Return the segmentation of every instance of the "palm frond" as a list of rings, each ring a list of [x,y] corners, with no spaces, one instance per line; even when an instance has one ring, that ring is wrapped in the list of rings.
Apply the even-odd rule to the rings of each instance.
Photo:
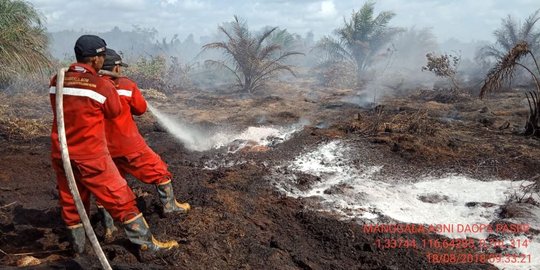
[[[225,34],[228,38],[230,40],[234,39],[233,38],[231,34],[229,34],[229,33],[223,26],[219,26],[218,29],[220,31]]]
[[[487,45],[479,49],[478,56],[481,58],[485,58],[483,59],[490,57],[497,59],[501,59],[505,56],[504,55],[496,46],[496,45],[491,44],[493,45]]]
[[[234,74],[237,81],[240,86],[242,86],[242,79],[240,78],[235,70],[227,65],[227,64],[221,61],[211,60],[206,60],[205,63],[205,65],[209,66],[213,66],[219,68],[223,68],[230,71],[230,72]]]
[[[540,32],[537,27],[540,20],[540,8],[526,18],[524,22],[519,27],[516,20],[509,15],[502,19],[500,28],[496,29],[493,33],[496,41],[493,45],[488,45],[480,50],[478,56],[481,59],[492,58],[492,57],[498,60],[502,59],[519,41],[526,41],[529,45],[530,52],[537,53],[540,49]]]
[[[258,58],[261,59],[265,59],[272,55],[273,53],[278,51],[281,50],[281,45],[277,44],[273,44],[264,47],[258,51]]]
[[[396,14],[393,12],[389,11],[385,11],[380,13],[379,14],[373,21],[373,25],[378,28],[385,28],[388,24],[392,18],[394,18]]]
[[[258,50],[261,46],[264,41],[277,29],[278,29],[278,27],[274,27],[264,32],[259,38],[257,42],[257,46],[256,49]]]
[[[526,56],[530,51],[527,42],[519,42],[498,62],[496,66],[489,71],[486,79],[480,93],[480,97],[482,97],[487,93],[491,91],[495,91],[500,88],[503,82],[512,78],[515,68],[519,65],[519,60]]]
[[[319,49],[325,52],[327,60],[343,60],[348,58],[352,59],[353,58],[349,51],[345,49],[341,42],[330,37],[327,36],[322,38],[316,46]]]
[[[22,72],[27,73],[45,73],[51,65],[46,52],[47,39],[40,15],[33,7],[33,6],[25,1],[15,0],[0,0],[0,62],[3,62],[0,66],[0,80],[5,80],[16,73]]]
[[[294,44],[295,39],[293,35],[289,33],[286,29],[279,30],[279,28],[275,31],[266,39],[269,43],[274,44],[278,44],[282,46],[282,48],[291,48]]]
[[[506,37],[510,43],[510,44],[514,44],[518,42],[518,35],[517,24],[515,20],[509,15],[508,16],[504,21],[503,19],[503,27]]]
[[[540,19],[540,9],[537,9],[536,11],[526,18],[524,23],[519,31],[519,34],[520,38],[525,39],[531,35],[532,33],[534,36],[533,30],[535,25]],[[526,40],[530,42],[534,40]]]

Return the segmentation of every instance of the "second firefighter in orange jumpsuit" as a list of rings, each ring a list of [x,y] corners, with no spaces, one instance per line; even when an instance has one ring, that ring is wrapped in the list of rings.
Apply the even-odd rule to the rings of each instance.
[[[108,77],[112,80],[120,97],[122,108],[122,112],[118,117],[105,120],[105,129],[108,149],[119,171],[125,177],[128,173],[144,183],[155,185],[160,200],[163,205],[163,214],[178,213],[187,213],[191,208],[188,203],[179,203],[175,198],[172,183],[172,176],[165,162],[148,146],[140,133],[134,120],[133,115],[139,116],[146,112],[147,104],[136,83],[125,77],[121,76],[121,67],[127,67],[127,64],[123,63],[121,57],[114,50],[107,48],[105,60],[103,67],[103,76]],[[106,210],[98,204],[98,209],[102,216],[102,221],[105,228],[105,237],[109,238],[116,229],[110,216]]]

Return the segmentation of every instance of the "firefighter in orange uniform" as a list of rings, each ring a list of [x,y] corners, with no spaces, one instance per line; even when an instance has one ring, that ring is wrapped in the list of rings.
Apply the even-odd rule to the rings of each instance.
[[[106,44],[104,40],[97,36],[91,35],[83,35],[77,40],[74,48],[77,62],[71,65],[65,74],[64,87],[64,117],[68,149],[75,178],[82,200],[88,213],[91,195],[108,211],[115,220],[122,222],[127,235],[130,241],[140,246],[141,250],[150,250],[155,251],[171,249],[178,246],[177,241],[160,242],[153,237],[144,218],[135,203],[135,196],[117,169],[109,153],[105,136],[105,126],[104,119],[110,119],[119,116],[122,111],[122,104],[114,86],[110,80],[98,76],[97,72],[102,68],[105,58]],[[51,79],[50,90],[50,99],[54,116],[51,135],[52,147],[52,164],[56,173],[62,217],[68,229],[70,239],[73,250],[77,253],[82,253],[86,242],[85,233],[72,196],[69,189],[61,158],[61,151],[57,131],[55,95],[56,91],[56,75]]]
[[[108,77],[113,81],[120,98],[123,109],[121,114],[117,117],[112,119],[106,119],[105,124],[105,128],[108,148],[110,152],[114,162],[122,175],[130,174],[142,182],[155,185],[160,200],[163,205],[163,214],[178,213],[187,213],[190,209],[189,203],[179,203],[175,198],[173,190],[171,178],[172,176],[166,164],[147,144],[139,132],[136,124],[133,118],[133,115],[139,116],[146,112],[147,104],[136,83],[125,77],[121,76],[122,67],[127,67],[127,64],[123,63],[121,57],[112,49],[108,48],[106,52],[106,58],[103,67],[103,76]],[[115,229],[112,220],[104,209],[98,205],[103,218],[103,223],[106,228],[106,237],[109,237]]]

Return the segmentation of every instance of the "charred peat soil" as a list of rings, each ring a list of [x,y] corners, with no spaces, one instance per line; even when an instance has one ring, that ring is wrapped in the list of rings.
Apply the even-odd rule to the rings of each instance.
[[[221,149],[198,152],[189,151],[161,127],[149,112],[137,120],[141,131],[149,144],[168,164],[174,176],[173,182],[177,198],[190,202],[193,210],[185,216],[161,217],[155,189],[128,178],[138,198],[138,202],[157,239],[178,239],[181,248],[163,256],[143,261],[120,231],[110,243],[100,242],[114,269],[494,269],[491,264],[430,264],[425,255],[431,250],[424,248],[404,248],[382,249],[375,246],[375,240],[389,235],[364,233],[362,224],[371,222],[362,219],[344,220],[331,212],[316,210],[317,200],[289,198],[275,188],[269,178],[276,166],[286,164],[299,155],[329,141],[342,140],[363,150],[351,158],[365,163],[384,166],[376,177],[392,176],[412,178],[426,175],[463,174],[482,180],[498,179],[531,180],[538,178],[540,163],[540,140],[519,135],[527,113],[523,94],[515,92],[498,93],[484,100],[462,93],[449,93],[433,91],[417,91],[410,95],[385,99],[378,104],[359,105],[346,102],[356,93],[349,89],[322,89],[312,90],[292,89],[276,84],[271,89],[280,89],[253,96],[182,91],[167,97],[154,91],[144,92],[150,103],[164,112],[200,126],[215,128],[225,124],[240,128],[262,125],[286,126],[302,121],[307,124],[286,141],[267,147],[246,147],[234,153]],[[89,245],[85,255],[74,257],[69,254],[66,234],[58,208],[54,174],[50,164],[50,143],[48,135],[51,120],[47,94],[31,94],[23,97],[3,95],[0,117],[0,268],[8,268],[33,264],[22,260],[35,257],[33,269],[98,269],[99,264]],[[104,232],[93,208],[91,217],[98,239]],[[419,240],[443,237],[438,235],[417,234],[403,236]],[[306,185],[318,180],[308,176],[300,177],[298,183]],[[209,170],[208,164],[219,164]]]

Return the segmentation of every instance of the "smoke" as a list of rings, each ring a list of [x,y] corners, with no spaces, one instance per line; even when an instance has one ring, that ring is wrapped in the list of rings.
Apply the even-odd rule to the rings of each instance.
[[[209,59],[221,61],[227,59],[220,50],[202,50],[203,44],[225,40],[224,34],[216,30],[213,34],[195,39],[192,34],[183,39],[176,35],[171,38],[157,39],[158,34],[157,30],[134,27],[132,30],[121,30],[117,28],[97,34],[103,37],[112,48],[122,52],[125,59],[131,66],[126,70],[126,74],[136,80],[142,87],[159,89],[164,92],[171,93],[180,89],[185,90],[226,91],[237,90],[228,86],[234,83],[235,77],[230,71],[203,64]],[[380,48],[374,59],[374,64],[365,73],[365,80],[362,89],[353,97],[347,97],[344,101],[364,106],[364,105],[377,102],[384,96],[398,94],[417,89],[433,89],[436,82],[445,82],[445,78],[438,78],[429,72],[422,72],[421,67],[426,64],[426,54],[430,52],[458,54],[462,56],[462,63],[458,71],[469,74],[465,79],[470,78],[480,79],[485,76],[485,71],[478,71],[478,63],[468,60],[473,57],[475,49],[484,43],[476,42],[465,43],[455,39],[445,41],[440,46],[430,28],[416,29],[412,27],[400,34],[390,43]],[[288,59],[287,63],[295,65],[299,80],[293,80],[286,74],[277,78],[291,82],[313,79],[321,57],[311,46],[317,43],[312,34],[301,35],[285,32],[288,42],[283,44],[288,49],[305,53],[305,55]],[[57,58],[72,58],[72,44],[81,32],[73,31],[51,32],[52,41],[51,52]],[[345,77],[330,82],[326,86],[335,86],[342,83],[349,88],[353,78],[341,70],[335,70],[325,77]],[[257,27],[250,30],[257,34]]]
[[[426,53],[438,50],[438,45],[435,37],[429,28],[426,28],[418,30],[413,27],[404,32],[399,34],[394,41],[383,50],[377,54],[375,64],[366,73],[366,77],[370,78],[359,93],[359,102],[376,102],[384,96],[393,95],[408,91],[412,89],[423,88],[432,89],[436,78],[433,74],[421,71],[421,67],[426,64]]]
[[[473,42],[465,43],[455,39],[448,40],[440,44],[430,28],[417,29],[413,27],[397,36],[394,41],[381,50],[375,58],[374,64],[365,73],[364,85],[355,97],[345,97],[344,101],[354,103],[360,106],[376,103],[383,97],[409,93],[410,91],[419,89],[430,90],[440,88],[445,89],[451,86],[448,78],[438,77],[428,71],[422,71],[422,67],[427,64],[426,54],[432,52],[436,54],[450,54],[460,57],[461,61],[457,68],[457,77],[465,86],[474,84],[486,77],[482,66],[475,63],[473,59],[476,52],[484,43],[480,42]]]

